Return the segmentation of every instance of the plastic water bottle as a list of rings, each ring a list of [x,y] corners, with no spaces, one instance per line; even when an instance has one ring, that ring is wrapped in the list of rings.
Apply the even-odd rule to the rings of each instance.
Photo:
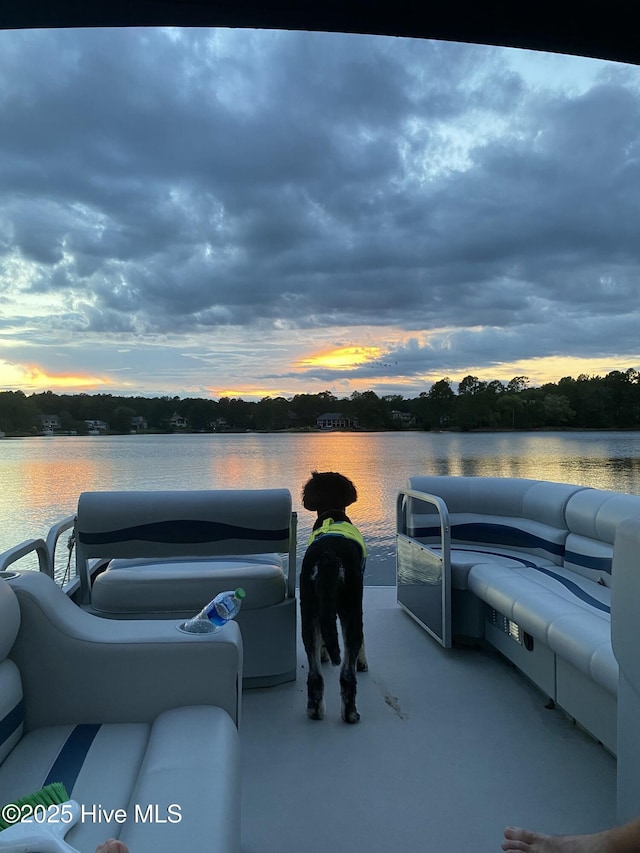
[[[236,616],[246,595],[242,588],[237,588],[236,590],[221,592],[195,616],[188,620],[180,626],[181,630],[188,633],[209,633],[217,631],[225,624]]]

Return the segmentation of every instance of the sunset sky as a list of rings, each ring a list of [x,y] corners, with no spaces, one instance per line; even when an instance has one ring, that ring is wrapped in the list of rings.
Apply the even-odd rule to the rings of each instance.
[[[132,30],[0,31],[0,390],[258,398],[328,390],[340,397],[366,390],[413,397],[446,375],[455,384],[468,373],[488,380],[527,375],[532,384],[640,366],[640,69],[613,63],[480,46],[381,37],[240,30]]]

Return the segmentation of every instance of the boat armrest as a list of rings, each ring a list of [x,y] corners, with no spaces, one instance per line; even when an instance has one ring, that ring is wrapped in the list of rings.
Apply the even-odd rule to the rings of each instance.
[[[46,538],[46,544],[48,552],[51,569],[51,577],[55,577],[55,562],[56,550],[60,537],[64,532],[73,528],[75,524],[76,518],[74,514],[63,519],[52,526],[49,531]]]
[[[450,648],[452,640],[450,520],[447,505],[440,497],[412,489],[404,489],[399,492],[396,503],[396,533],[397,553],[396,582],[398,603],[415,619],[445,648]],[[434,516],[438,518],[440,534],[438,541],[428,544],[423,543],[412,535],[413,523],[407,520],[416,513],[416,504],[426,504],[433,508]]]
[[[180,620],[108,620],[89,614],[69,600],[50,578],[39,572],[25,572],[9,582],[18,598],[21,614],[20,630],[10,655],[20,670],[25,698],[25,725],[30,729],[45,725],[97,722],[150,722],[167,708],[195,705],[214,705],[224,708],[238,726],[240,718],[242,671],[242,639],[237,624],[231,621],[219,632],[206,635],[192,635],[179,631]]]
[[[49,557],[49,552],[46,544],[44,540],[40,538],[34,538],[23,542],[15,546],[0,554],[0,572],[6,572],[10,566],[32,553],[36,555],[38,560],[39,570],[52,577],[52,569]]]
[[[403,489],[398,494],[396,504],[396,532],[400,534],[409,535],[409,528],[408,519],[419,511],[415,504],[416,501],[426,503],[434,507],[438,517],[440,528],[440,546],[443,559],[450,562],[450,523],[448,507],[443,499],[435,495],[412,489]]]

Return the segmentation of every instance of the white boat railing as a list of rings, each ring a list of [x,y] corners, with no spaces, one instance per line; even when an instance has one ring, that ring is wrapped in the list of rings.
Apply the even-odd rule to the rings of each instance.
[[[450,648],[452,643],[450,526],[447,506],[441,498],[420,491],[405,489],[398,493],[396,504],[396,552],[397,566],[396,571],[397,601],[427,632],[445,648]],[[440,531],[440,540],[438,544],[426,545],[408,534],[407,516],[412,510],[412,503],[416,500],[433,505],[436,510]]]
[[[15,546],[0,554],[0,572],[7,572],[9,566],[30,554],[35,552],[38,558],[39,570],[47,574],[52,578],[52,568],[49,556],[49,551],[46,542],[41,538],[37,538],[25,541]]]
[[[62,534],[73,527],[75,523],[75,515],[67,517],[56,523],[50,529],[46,538],[46,545],[49,555],[50,571],[51,577],[55,578],[55,558],[56,550],[59,539]],[[72,574],[75,578],[76,573],[75,566]]]

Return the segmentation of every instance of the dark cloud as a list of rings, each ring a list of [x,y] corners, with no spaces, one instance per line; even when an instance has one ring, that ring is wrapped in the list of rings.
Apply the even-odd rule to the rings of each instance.
[[[310,329],[329,327],[392,326],[414,333],[448,329],[426,345],[416,338],[390,352],[376,375],[406,375],[557,353],[581,355],[611,351],[636,353],[629,317],[640,260],[636,226],[640,212],[640,94],[637,71],[618,69],[576,93],[549,85],[528,86],[499,49],[362,36],[193,30],[179,31],[130,30],[0,33],[0,274],[8,291],[64,298],[69,309],[56,317],[56,324],[78,334],[160,335],[181,330],[201,334],[236,325],[250,338],[253,325]],[[9,274],[19,261],[29,268],[19,282]],[[328,380],[336,372],[316,371],[313,376]]]

